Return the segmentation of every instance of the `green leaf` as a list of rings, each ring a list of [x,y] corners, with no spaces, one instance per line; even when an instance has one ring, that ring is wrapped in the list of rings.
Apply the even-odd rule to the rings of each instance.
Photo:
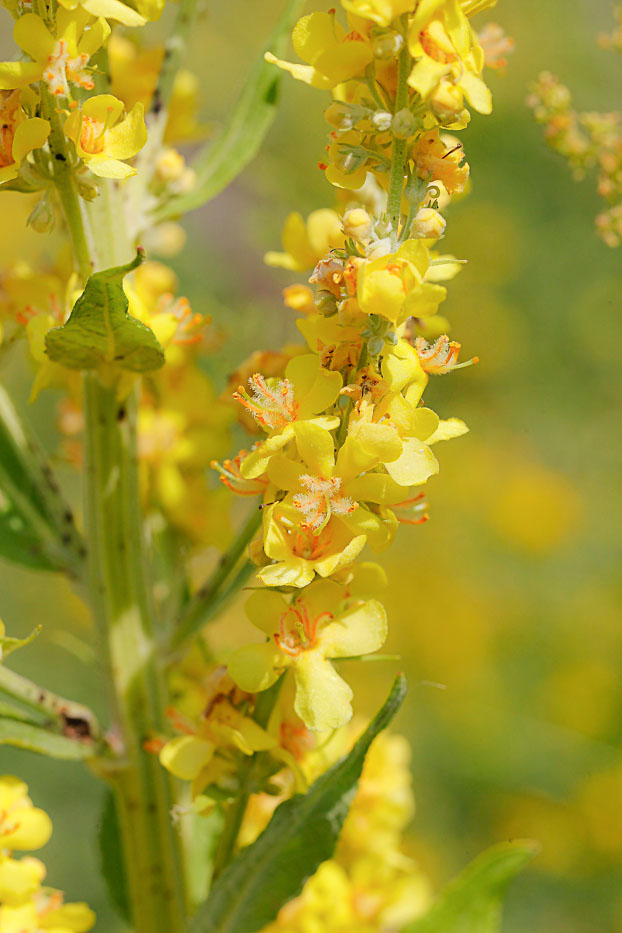
[[[67,322],[63,325],[49,331],[45,338],[46,352],[51,360],[73,369],[85,370],[96,369],[102,364],[115,364],[122,369],[137,373],[143,373],[160,368],[165,360],[163,350],[151,329],[128,314],[128,300],[123,289],[123,278],[144,260],[140,251],[131,263],[93,274],[88,280],[84,291],[76,303]]]
[[[38,625],[28,636],[22,639],[3,634],[3,627],[0,622],[0,661],[14,651],[31,643],[41,632],[42,626]]]
[[[128,926],[132,925],[126,872],[123,857],[123,851],[119,823],[115,803],[114,793],[110,790],[106,790],[100,825],[98,829],[98,843],[102,873],[105,879],[110,897],[122,920],[126,921]]]
[[[159,222],[197,208],[211,200],[236,178],[256,155],[275,116],[278,102],[278,91],[281,77],[278,69],[264,60],[264,51],[271,51],[279,56],[283,55],[292,29],[304,6],[304,0],[290,0],[268,43],[249,75],[228,122],[216,139],[206,144],[193,161],[191,166],[196,174],[196,182],[192,190],[169,200],[155,212],[155,220]]]
[[[29,428],[19,416],[7,392],[0,385],[0,556],[15,562],[38,569],[68,571],[74,576],[79,576],[84,556],[84,544],[75,526],[72,513],[64,499],[46,457]]]
[[[372,741],[391,721],[402,703],[406,690],[405,677],[399,675],[385,704],[350,752],[312,785],[306,795],[296,795],[279,806],[266,829],[253,844],[242,850],[215,882],[208,898],[198,911],[190,927],[190,933],[254,933],[273,920],[284,903],[298,895],[305,882],[316,870],[320,864],[332,856],[342,826],[355,793],[367,751]]]
[[[518,840],[495,845],[481,854],[448,885],[427,913],[406,928],[402,933],[498,933],[501,929],[502,903],[507,887],[513,879],[539,851],[539,845],[531,840]]]
[[[72,739],[33,725],[13,719],[0,718],[0,744],[6,744],[33,751],[55,758],[70,760],[79,760],[93,757],[97,750],[94,743]]]

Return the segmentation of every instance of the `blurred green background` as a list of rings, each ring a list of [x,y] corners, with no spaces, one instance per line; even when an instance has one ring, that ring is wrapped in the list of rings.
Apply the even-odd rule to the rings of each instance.
[[[399,726],[411,742],[418,809],[409,844],[434,883],[439,885],[484,847],[505,838],[530,836],[540,840],[543,852],[510,894],[504,928],[509,933],[541,930],[580,933],[622,930],[622,823],[620,569],[620,392],[617,380],[622,299],[622,252],[604,247],[592,228],[598,206],[594,180],[574,183],[566,166],[548,151],[525,103],[529,83],[545,68],[571,86],[579,110],[619,108],[622,60],[598,49],[595,38],[612,24],[609,0],[501,0],[497,8],[476,18],[475,26],[498,21],[517,42],[506,76],[490,75],[496,105],[492,118],[475,117],[462,137],[472,176],[472,194],[448,210],[447,249],[470,262],[450,287],[445,309],[466,357],[478,354],[480,366],[432,382],[425,400],[443,416],[458,415],[470,425],[470,435],[438,448],[442,473],[427,486],[431,521],[423,527],[405,530],[385,559],[392,583],[386,599],[392,625],[389,649],[400,653],[412,687]],[[284,79],[281,110],[259,157],[229,191],[186,221],[188,247],[173,263],[195,310],[210,314],[229,339],[206,364],[221,391],[225,376],[254,348],[275,348],[296,336],[292,313],[282,308],[280,289],[294,279],[262,265],[263,252],[278,247],[286,213],[333,205],[333,193],[316,167],[325,141],[324,94]],[[101,807],[102,788],[86,769],[0,748],[1,770],[24,775],[36,802],[52,812],[56,832],[42,855],[48,865],[50,883],[95,907],[101,931],[119,931],[99,876],[94,835]],[[35,647],[16,656],[14,668],[102,710],[93,666],[76,658],[74,640],[93,643],[87,615],[63,581],[1,564],[0,613],[12,634],[23,634],[41,621],[45,629]],[[187,62],[200,75],[203,116],[217,125],[225,118],[282,5],[274,0],[209,4]],[[361,685],[356,712],[370,713],[389,687],[395,664],[354,665],[347,673]],[[50,391],[27,412],[50,450],[55,450],[54,393]],[[217,647],[246,628],[236,607],[213,630]],[[1,243],[6,257],[41,247],[41,240],[12,231]],[[25,409],[30,381],[12,364],[5,377]],[[73,495],[70,473],[58,464]],[[166,23],[151,28],[155,42]]]

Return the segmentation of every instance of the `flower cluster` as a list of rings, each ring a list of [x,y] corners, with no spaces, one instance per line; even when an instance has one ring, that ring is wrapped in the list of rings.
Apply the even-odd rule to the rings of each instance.
[[[622,243],[622,115],[618,112],[579,112],[574,109],[570,90],[549,72],[543,72],[532,86],[528,101],[537,121],[545,127],[545,138],[552,149],[567,159],[577,180],[583,178],[587,171],[595,167],[597,172],[597,191],[607,207],[597,215],[595,222],[597,231],[608,246],[615,247]],[[617,26],[611,36],[600,37],[600,45],[605,48],[620,49],[622,45],[620,39],[622,15],[622,8],[616,8]]]
[[[95,916],[85,903],[63,903],[63,893],[42,885],[46,872],[44,864],[37,858],[30,856],[15,858],[15,852],[37,850],[46,844],[52,832],[52,825],[47,813],[32,805],[26,785],[16,777],[6,775],[0,777],[0,933],[40,933],[47,930],[57,933],[85,933],[94,926]]]
[[[304,64],[291,63],[267,54],[266,59],[311,86],[333,91],[325,116],[331,127],[327,155],[320,167],[337,190],[338,208],[314,211],[306,220],[296,212],[285,221],[282,251],[267,254],[269,264],[311,273],[307,282],[285,289],[285,305],[301,313],[297,323],[307,348],[274,363],[269,372],[250,372],[234,394],[246,418],[251,416],[264,437],[220,467],[223,482],[240,495],[262,495],[262,529],[249,548],[262,586],[247,602],[247,615],[265,639],[236,650],[226,659],[232,680],[251,695],[268,688],[291,669],[295,685],[295,711],[309,729],[319,733],[344,725],[352,716],[352,693],[333,662],[372,654],[383,645],[387,629],[386,614],[376,595],[384,574],[376,564],[358,563],[365,546],[380,553],[392,542],[400,523],[421,524],[428,518],[423,487],[440,469],[432,446],[468,430],[459,418],[442,419],[422,402],[430,375],[443,374],[477,361],[458,363],[460,345],[446,335],[447,322],[436,313],[448,294],[444,284],[460,269],[459,261],[436,250],[447,224],[439,209],[464,192],[470,174],[461,144],[452,134],[469,123],[469,106],[483,113],[491,112],[491,95],[483,80],[484,53],[469,18],[492,3],[451,0],[429,3],[343,0],[348,26],[341,25],[335,11],[310,13],[294,26],[293,45]]]

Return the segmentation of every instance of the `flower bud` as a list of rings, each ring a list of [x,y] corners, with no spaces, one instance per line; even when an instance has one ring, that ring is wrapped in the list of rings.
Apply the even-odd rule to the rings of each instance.
[[[379,336],[374,336],[369,339],[367,346],[369,355],[373,357],[378,356],[382,351],[384,347],[384,341],[383,337]]]
[[[386,60],[397,57],[404,43],[404,39],[401,34],[392,30],[378,33],[372,38],[372,48],[375,59]]]
[[[438,87],[431,97],[431,103],[434,113],[443,120],[455,117],[463,111],[463,94],[460,88],[448,81],[441,81]]]
[[[316,295],[314,302],[316,310],[320,315],[328,317],[334,315],[337,311],[337,298],[331,291],[319,290]]]
[[[344,103],[337,101],[333,101],[328,107],[325,112],[325,119],[330,125],[340,130],[347,130],[352,129],[356,121],[356,114],[350,106]]]
[[[367,211],[362,208],[353,208],[345,213],[343,217],[343,231],[346,237],[351,237],[362,242],[368,241],[372,231],[372,220]]]
[[[406,139],[415,133],[419,124],[416,118],[408,108],[403,108],[394,115],[391,125],[391,129],[394,136],[398,139]]]
[[[413,227],[411,235],[415,238],[438,238],[443,234],[446,226],[446,221],[439,211],[431,207],[424,207],[419,210],[415,216]]]
[[[162,151],[157,158],[155,164],[156,174],[159,180],[165,183],[179,180],[183,175],[185,168],[185,161],[182,155],[176,149],[169,148]]]
[[[378,132],[386,132],[391,126],[393,117],[388,111],[377,111],[372,117],[371,121]]]
[[[54,214],[45,196],[35,205],[26,223],[34,230],[39,233],[46,233],[51,231],[54,227]]]

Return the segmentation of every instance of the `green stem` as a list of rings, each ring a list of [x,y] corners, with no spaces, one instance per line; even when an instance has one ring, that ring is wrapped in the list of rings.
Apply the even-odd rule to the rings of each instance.
[[[84,283],[93,270],[93,265],[74,171],[59,113],[56,108],[56,102],[42,81],[39,86],[41,97],[43,115],[50,123],[51,128],[48,140],[51,157],[53,178],[62,206],[72,242],[77,266],[81,277]]]
[[[392,227],[392,235],[396,244],[401,213],[401,205],[408,148],[408,140],[394,138],[392,159],[387,206],[387,215]],[[407,81],[410,72],[411,60],[406,41],[405,40],[398,59],[398,72],[397,89],[394,108],[394,114],[408,106],[409,91]]]
[[[84,734],[95,740],[100,737],[101,730],[94,714],[89,708],[59,696],[33,682],[3,665],[0,668],[0,693],[13,699],[30,709],[40,714],[44,719],[52,719],[62,733],[69,727],[82,729]]]
[[[232,545],[222,557],[212,576],[198,591],[187,608],[169,642],[169,654],[173,655],[179,652],[181,648],[199,632],[203,625],[211,619],[226,599],[233,595],[235,590],[230,579],[244,553],[261,524],[261,511],[257,508],[252,511]],[[243,567],[234,579],[242,581],[246,578],[247,572]]]
[[[163,725],[164,687],[157,660],[151,601],[146,576],[136,457],[136,404],[134,395],[120,402],[114,388],[103,386],[95,374],[85,375],[86,487],[86,512],[92,583],[92,598],[97,624],[105,644],[105,658],[122,758],[112,775],[123,846],[135,933],[181,933],[185,928],[185,898],[179,839],[173,827],[170,813],[173,801],[169,779],[157,757],[144,751],[144,742]]]

